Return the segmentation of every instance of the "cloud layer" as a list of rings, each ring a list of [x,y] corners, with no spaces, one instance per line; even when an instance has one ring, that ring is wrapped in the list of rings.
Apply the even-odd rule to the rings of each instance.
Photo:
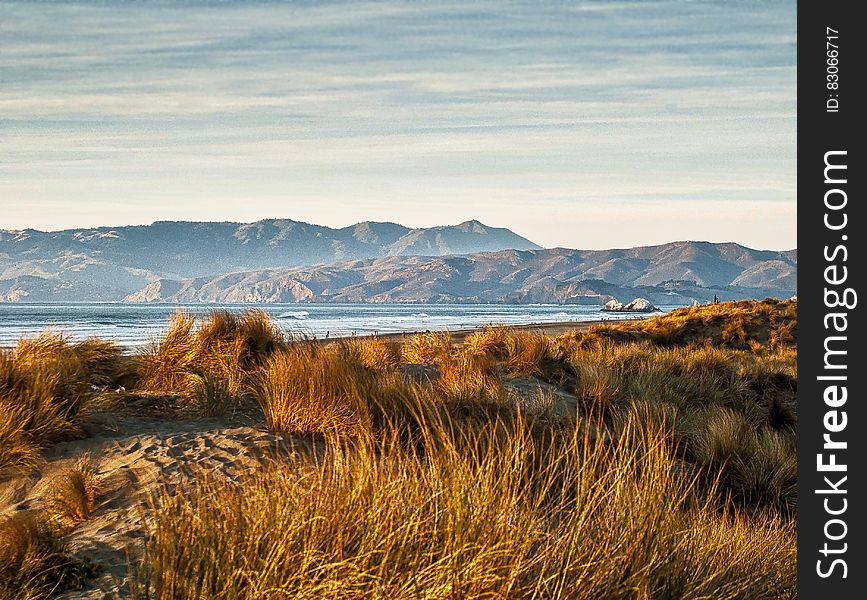
[[[733,240],[759,247],[784,248],[795,245],[795,2],[360,3],[104,2],[86,3],[4,2],[0,7],[0,176],[1,228],[35,227],[44,229],[171,219],[244,221],[277,215],[337,226],[371,218],[421,226],[474,219],[512,228],[544,245],[579,247],[627,246],[681,239]]]

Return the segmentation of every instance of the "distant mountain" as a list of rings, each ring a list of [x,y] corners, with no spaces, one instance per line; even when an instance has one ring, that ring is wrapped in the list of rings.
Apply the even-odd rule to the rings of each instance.
[[[289,220],[271,219],[246,224],[217,222],[157,222],[151,225],[41,232],[36,230],[0,231],[0,301],[306,302],[511,302],[602,303],[611,298],[628,301],[641,294],[656,303],[673,304],[707,300],[717,294],[721,299],[794,295],[796,287],[797,252],[757,251],[733,243],[679,242],[647,247],[591,251],[543,248],[511,231],[471,221],[452,226],[411,229],[395,223],[365,222],[338,229]]]
[[[506,229],[492,228],[474,220],[454,226],[443,226],[411,230],[390,245],[385,255],[410,256],[436,256],[470,254],[481,252],[493,252],[506,249],[515,249],[519,250],[540,249],[541,247]]]
[[[106,227],[45,232],[30,229],[18,231],[0,231],[0,300],[23,301],[119,300],[160,279],[181,279],[220,275],[230,272],[315,265],[348,260],[359,260],[406,254],[438,256],[513,249],[539,249],[538,245],[506,229],[487,226],[475,220],[453,226],[413,229],[394,223],[365,222],[338,229],[283,219],[270,219],[246,224],[223,222],[158,222],[145,226]]]
[[[796,254],[791,252],[756,251],[736,244],[716,244],[704,242],[678,242],[664,245],[617,250],[585,251],[564,249],[512,250],[443,257],[393,256],[375,259],[340,262],[310,267],[259,270],[180,280],[158,279],[125,299],[131,302],[364,302],[441,303],[445,302],[552,303],[602,304],[610,299],[629,300],[640,295],[657,304],[689,304],[694,301],[704,302],[716,295],[722,300],[772,296],[787,297],[795,294]]]

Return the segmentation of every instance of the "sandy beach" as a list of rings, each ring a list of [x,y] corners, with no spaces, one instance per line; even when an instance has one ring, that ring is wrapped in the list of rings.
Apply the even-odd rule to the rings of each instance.
[[[642,315],[634,317],[585,321],[567,321],[548,323],[534,323],[519,325],[509,325],[508,329],[514,331],[537,333],[554,336],[571,331],[585,331],[591,327],[627,321],[634,321],[643,319],[648,317]],[[460,343],[470,334],[497,325],[493,324],[485,326],[448,330],[454,343]],[[410,332],[393,333],[378,335],[350,336],[336,336],[328,339],[340,339],[348,337],[377,337],[387,340],[402,339],[406,337],[420,333],[426,333],[426,331],[414,331]],[[431,330],[432,333],[439,332]]]

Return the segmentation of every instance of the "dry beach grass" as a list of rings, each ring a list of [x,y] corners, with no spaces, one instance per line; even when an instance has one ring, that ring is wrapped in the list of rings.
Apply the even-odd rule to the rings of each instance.
[[[64,588],[101,587],[128,598],[789,598],[795,596],[796,302],[767,300],[694,307],[638,322],[616,323],[552,335],[529,330],[489,328],[456,339],[446,334],[324,341],[287,339],[262,313],[214,313],[201,323],[178,314],[164,337],[139,356],[125,357],[113,346],[97,341],[75,344],[51,334],[27,341],[0,357],[0,454],[10,494],[0,494],[0,591],[19,588],[26,572],[30,599]],[[90,542],[100,543],[107,572],[86,584]],[[101,406],[102,430],[93,424],[93,405]],[[128,551],[130,567],[119,564]]]

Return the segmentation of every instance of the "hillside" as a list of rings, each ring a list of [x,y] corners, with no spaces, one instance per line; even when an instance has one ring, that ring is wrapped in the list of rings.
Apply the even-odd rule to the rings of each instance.
[[[413,303],[476,302],[601,304],[610,299],[643,296],[658,304],[688,304],[709,301],[716,294],[721,300],[794,295],[796,263],[784,253],[755,251],[738,245],[685,242],[622,250],[588,251],[561,249],[489,252],[463,256],[429,257],[390,257],[361,261],[350,261],[312,267],[250,271],[182,280],[160,279],[127,297],[127,301],[212,302],[409,302]]]
[[[118,300],[161,278],[178,279],[218,275],[236,271],[316,265],[338,261],[367,259],[402,254],[447,255],[511,249],[535,249],[540,247],[507,229],[490,227],[474,220],[453,226],[413,229],[394,223],[365,222],[338,229],[285,219],[269,219],[247,224],[227,222],[158,222],[144,226],[107,227],[46,232],[34,230],[0,231],[0,301],[28,301]]]

